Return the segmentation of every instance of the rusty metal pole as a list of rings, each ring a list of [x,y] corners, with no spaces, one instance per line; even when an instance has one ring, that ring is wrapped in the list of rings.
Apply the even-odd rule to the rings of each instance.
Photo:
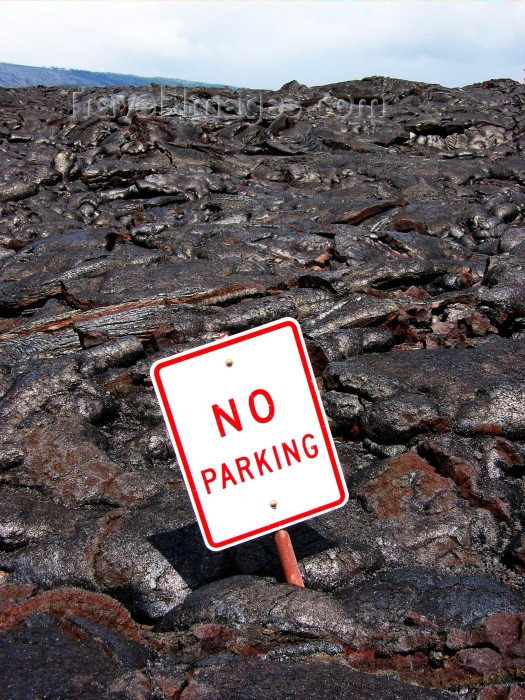
[[[290,537],[286,530],[280,530],[274,533],[274,539],[277,549],[282,567],[285,576],[286,582],[300,587],[304,587],[304,585]]]

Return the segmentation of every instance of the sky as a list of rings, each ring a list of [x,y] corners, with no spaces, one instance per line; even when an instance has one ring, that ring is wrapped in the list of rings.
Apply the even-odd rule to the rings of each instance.
[[[381,75],[457,87],[494,78],[510,78],[523,82],[525,65],[525,3],[518,0],[329,0],[318,2],[311,0],[47,0],[0,0],[0,62],[176,78],[246,87],[276,89],[292,79],[311,86]]]

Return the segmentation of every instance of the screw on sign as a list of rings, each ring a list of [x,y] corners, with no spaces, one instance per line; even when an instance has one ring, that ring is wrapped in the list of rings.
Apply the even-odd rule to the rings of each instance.
[[[151,376],[205,543],[211,550],[218,551],[273,531],[287,581],[298,585],[302,582],[288,534],[282,528],[343,506],[349,497],[299,325],[294,319],[286,318],[158,361],[151,367]]]

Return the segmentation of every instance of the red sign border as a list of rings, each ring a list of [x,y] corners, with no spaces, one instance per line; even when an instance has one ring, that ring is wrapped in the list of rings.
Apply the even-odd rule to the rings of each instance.
[[[245,331],[235,335],[157,362],[153,365],[151,375],[164,409],[169,425],[172,439],[189,487],[204,537],[209,548],[217,551],[279,529],[287,525],[299,522],[341,506],[347,501],[347,493],[343,480],[339,463],[316,388],[315,379],[304,344],[300,327],[294,318],[285,318],[249,331]],[[279,330],[289,326],[292,330],[312,399],[339,492],[339,496],[337,500],[316,508],[236,536],[218,543],[213,540],[176,425],[162,381],[160,374],[163,368],[251,339]]]

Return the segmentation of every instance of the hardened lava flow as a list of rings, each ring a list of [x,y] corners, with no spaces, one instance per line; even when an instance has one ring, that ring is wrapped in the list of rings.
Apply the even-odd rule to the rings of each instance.
[[[241,698],[380,700],[517,700],[525,698],[523,479],[525,464],[525,158],[524,86],[509,80],[493,80],[459,89],[376,77],[313,88],[293,82],[276,91],[159,88],[39,88],[0,89],[0,687],[7,700],[39,697],[126,700]],[[286,316],[300,322],[350,493],[345,507],[289,528],[305,588],[284,584],[272,535],[213,554],[203,544],[149,377],[149,368],[158,359]],[[277,466],[269,443],[265,453],[238,454],[251,462],[227,465],[231,475],[268,482]],[[304,431],[290,436],[305,463],[314,443]],[[210,464],[209,489],[222,487],[220,465]],[[288,454],[299,479],[303,465]]]

